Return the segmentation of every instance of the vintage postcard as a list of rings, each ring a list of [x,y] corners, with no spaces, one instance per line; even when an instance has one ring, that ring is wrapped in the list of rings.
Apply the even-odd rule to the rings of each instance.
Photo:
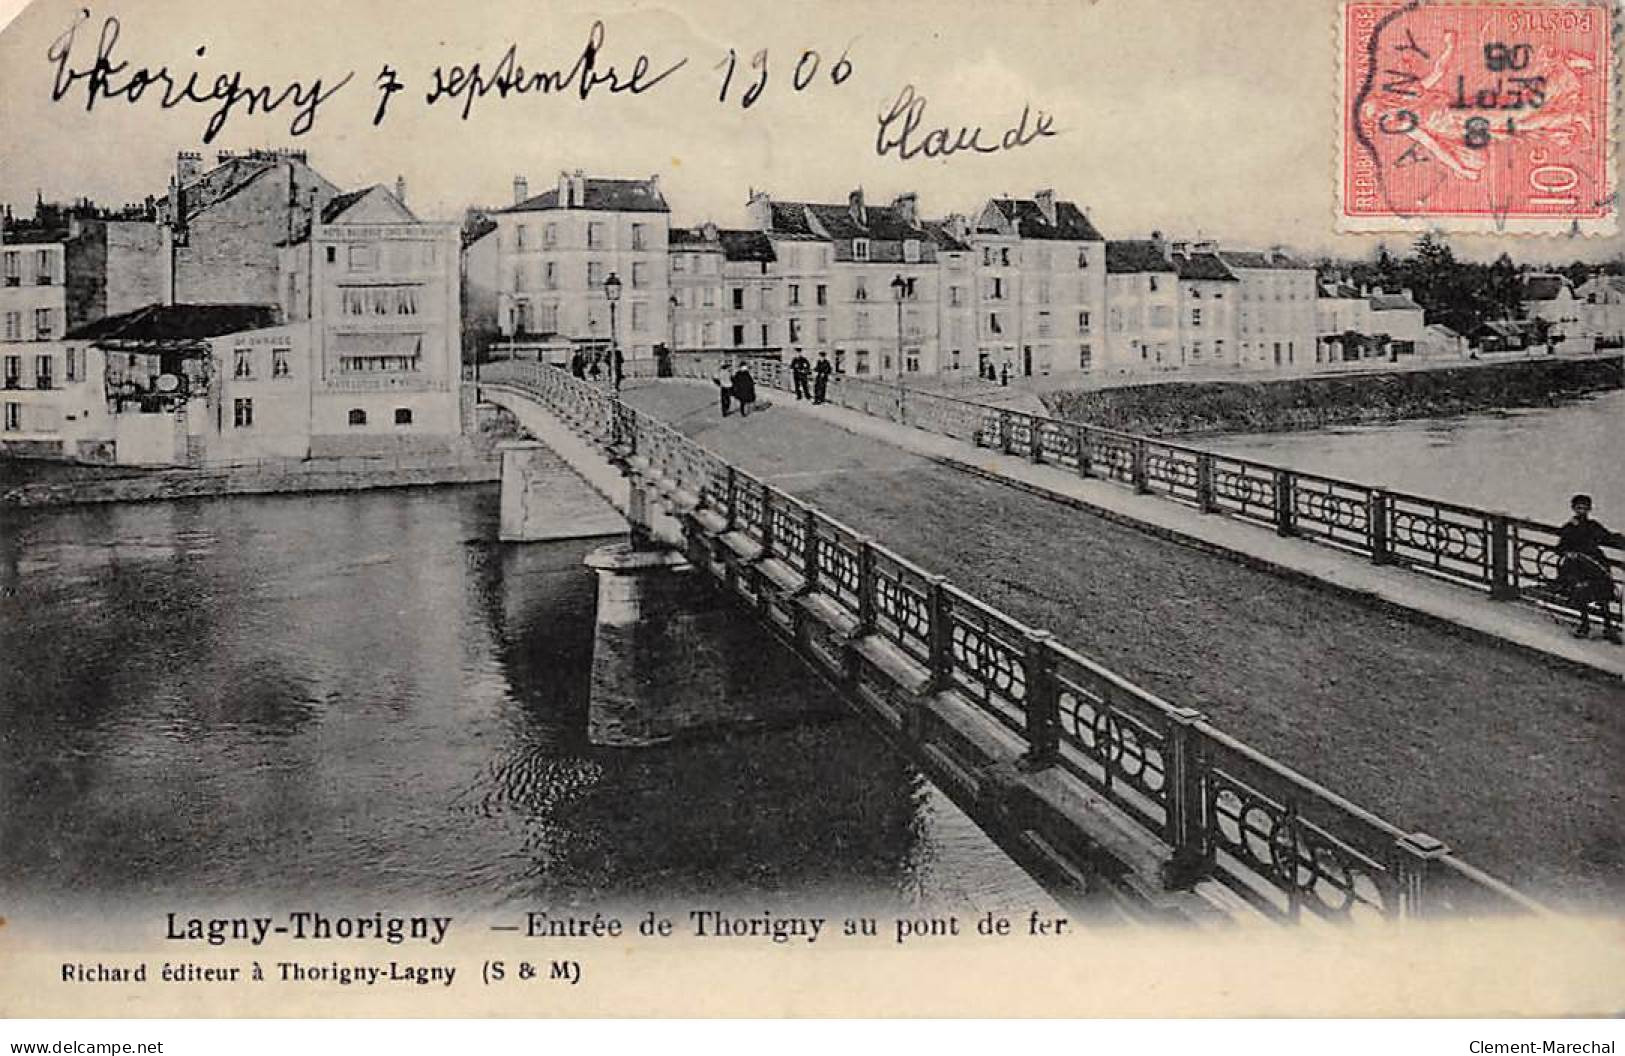
[[[1618,9],[1610,3],[1155,0],[751,4],[726,0],[609,3],[34,0],[0,35],[0,1017],[615,1016],[1575,1017],[1525,1051],[1583,1052],[1625,1000],[1625,648],[1620,642],[1625,553],[1625,244],[1617,233]]]

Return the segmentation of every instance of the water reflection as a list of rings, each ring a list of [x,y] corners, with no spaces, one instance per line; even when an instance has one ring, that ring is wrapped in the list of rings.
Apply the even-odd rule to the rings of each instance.
[[[748,733],[644,752],[598,752],[583,741],[596,583],[581,563],[585,542],[512,547],[495,544],[496,489],[479,488],[347,496],[250,498],[35,512],[10,517],[0,542],[0,832],[0,889],[15,897],[340,899],[355,896],[593,905],[614,902],[850,899],[873,904],[971,902],[991,908],[1043,903],[1037,888],[954,807],[860,724],[849,720]]]

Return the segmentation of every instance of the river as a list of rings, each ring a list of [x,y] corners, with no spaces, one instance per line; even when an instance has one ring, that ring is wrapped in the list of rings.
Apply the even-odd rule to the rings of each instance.
[[[1567,520],[1569,497],[1579,491],[1594,495],[1598,519],[1618,530],[1625,527],[1625,391],[1616,391],[1554,408],[1482,413],[1454,417],[1302,432],[1228,436],[1200,441],[1200,446],[1256,460],[1553,523]]]
[[[537,906],[666,905],[704,897],[708,904],[849,903],[888,907],[956,905],[996,908],[1052,905],[1033,881],[945,797],[855,718],[636,751],[598,751],[583,740],[596,582],[581,560],[594,543],[496,544],[497,489],[484,487],[317,496],[281,496],[8,512],[0,534],[0,854],[0,894],[31,899],[148,901],[174,898],[357,899]]]

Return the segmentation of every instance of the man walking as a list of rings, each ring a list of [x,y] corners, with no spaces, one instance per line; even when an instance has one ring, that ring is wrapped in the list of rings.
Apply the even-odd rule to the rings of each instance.
[[[614,390],[618,393],[621,389],[624,378],[624,354],[618,346],[612,351],[612,373]]]
[[[727,417],[730,411],[733,391],[733,376],[730,362],[724,358],[713,373],[713,380],[719,390],[722,417]]]
[[[1612,615],[1615,588],[1604,546],[1625,547],[1625,536],[1610,531],[1600,523],[1590,519],[1592,500],[1588,494],[1577,494],[1571,500],[1572,518],[1560,529],[1556,546],[1558,557],[1557,584],[1579,611],[1581,620],[1573,633],[1576,638],[1589,638],[1591,607],[1595,603],[1601,611],[1604,640],[1620,645],[1621,638]]]
[[[738,402],[741,418],[747,417],[755,400],[755,383],[749,369],[748,360],[742,360],[732,379],[733,397]]]
[[[813,369],[814,380],[813,403],[818,404],[826,403],[828,382],[833,370],[826,351],[820,350],[818,354],[819,358]]]
[[[810,399],[809,382],[811,374],[811,364],[798,347],[796,353],[790,364],[794,389],[794,395],[797,400]]]

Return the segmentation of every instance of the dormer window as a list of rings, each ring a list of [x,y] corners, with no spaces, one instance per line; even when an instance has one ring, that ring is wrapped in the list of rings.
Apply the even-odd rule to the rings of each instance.
[[[920,242],[914,239],[904,240],[903,248],[904,261],[910,263],[918,263],[920,259]]]
[[[853,259],[857,261],[870,261],[870,244],[868,239],[853,239]]]

